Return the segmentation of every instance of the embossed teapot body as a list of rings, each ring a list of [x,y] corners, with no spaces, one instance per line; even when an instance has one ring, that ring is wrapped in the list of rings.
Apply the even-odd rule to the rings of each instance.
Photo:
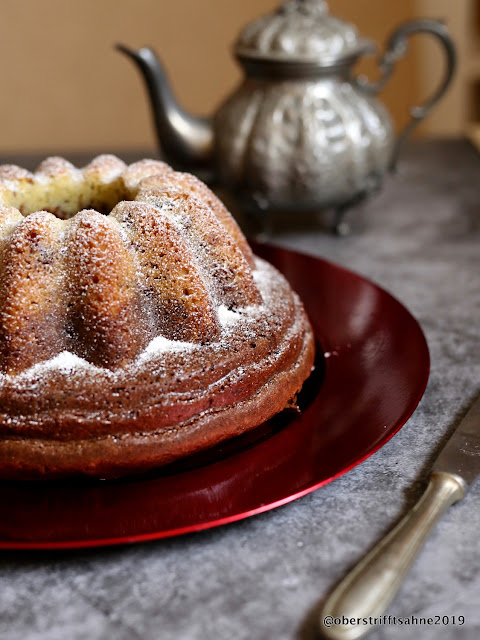
[[[437,21],[421,20],[404,24],[393,33],[380,60],[381,78],[375,85],[353,75],[352,68],[360,57],[376,50],[371,42],[358,36],[356,28],[331,16],[324,0],[288,0],[275,13],[256,20],[243,30],[234,48],[234,52],[245,73],[244,81],[221,106],[213,118],[198,118],[185,113],[174,99],[163,67],[151,49],[145,48],[135,51],[121,45],[119,49],[130,56],[142,71],[149,91],[160,145],[166,159],[179,168],[196,172],[211,169],[212,175],[231,190],[248,209],[263,211],[280,209],[313,210],[330,207],[342,210],[378,188],[386,172],[395,166],[402,141],[443,95],[454,73],[455,61],[454,47],[443,24]],[[411,110],[412,120],[398,139],[388,112],[375,96],[389,79],[396,61],[406,53],[408,37],[422,31],[440,39],[446,54],[446,71],[440,87],[427,103]]]

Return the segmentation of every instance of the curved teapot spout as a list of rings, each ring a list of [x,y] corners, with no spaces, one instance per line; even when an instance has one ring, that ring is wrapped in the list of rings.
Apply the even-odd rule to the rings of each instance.
[[[117,49],[127,55],[136,63],[142,74],[148,90],[159,144],[167,160],[180,169],[194,170],[208,168],[212,164],[213,152],[213,127],[210,119],[197,117],[187,114],[178,104],[173,95],[165,70],[152,49],[144,47],[138,50],[131,49],[119,43]]]

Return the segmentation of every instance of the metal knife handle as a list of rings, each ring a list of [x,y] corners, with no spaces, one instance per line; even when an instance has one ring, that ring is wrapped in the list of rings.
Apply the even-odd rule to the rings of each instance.
[[[326,602],[321,614],[320,625],[323,636],[333,640],[351,640],[363,637],[373,628],[373,619],[382,615],[395,596],[415,558],[433,527],[448,507],[463,497],[465,493],[466,486],[460,477],[444,472],[433,472],[427,489],[419,501],[399,523],[342,581],[335,589]],[[361,619],[359,624],[342,624],[349,618]],[[341,624],[332,624],[335,618],[343,620]],[[363,624],[365,618],[367,623]]]

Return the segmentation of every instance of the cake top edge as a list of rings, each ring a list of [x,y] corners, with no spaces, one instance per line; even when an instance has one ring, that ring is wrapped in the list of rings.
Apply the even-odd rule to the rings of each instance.
[[[94,208],[105,214],[120,200],[131,200],[135,198],[139,183],[146,178],[158,175],[174,173],[173,169],[162,160],[143,159],[128,165],[114,154],[103,154],[95,157],[83,167],[77,167],[61,156],[51,156],[44,159],[33,172],[16,165],[8,164],[0,166],[0,206],[12,207],[19,210],[25,216],[41,211],[49,211],[63,219],[70,218],[83,209]]]
[[[109,181],[123,174],[129,179],[148,177],[154,174],[152,170],[156,173],[170,171],[174,171],[168,164],[160,160],[144,158],[127,165],[124,161],[114,154],[99,154],[83,166],[78,167],[68,160],[60,156],[49,156],[42,160],[35,170],[31,171],[13,163],[0,164],[0,184],[20,183],[36,181],[45,182],[45,179],[55,180],[64,177],[69,177],[73,179],[78,179],[85,175],[89,176],[95,174],[100,180]]]

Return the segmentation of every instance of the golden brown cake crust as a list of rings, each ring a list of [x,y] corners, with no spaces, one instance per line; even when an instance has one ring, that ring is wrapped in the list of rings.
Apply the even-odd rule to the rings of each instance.
[[[314,337],[301,302],[278,270],[254,256],[233,219],[207,187],[189,175],[176,173],[162,162],[145,160],[127,167],[117,157],[103,156],[81,171],[60,158],[46,160],[35,174],[0,166],[0,478],[49,478],[75,474],[111,477],[164,465],[249,430],[282,410],[301,388],[313,365]],[[75,205],[93,203],[106,207],[102,214],[88,207],[75,214]],[[32,212],[38,197],[50,211]]]

